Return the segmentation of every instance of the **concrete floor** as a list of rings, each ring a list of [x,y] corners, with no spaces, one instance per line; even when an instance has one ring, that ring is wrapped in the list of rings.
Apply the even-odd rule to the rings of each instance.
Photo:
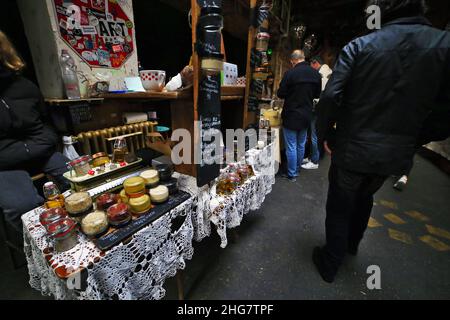
[[[334,284],[325,284],[316,272],[311,261],[311,253],[314,246],[324,244],[324,205],[326,197],[328,160],[326,159],[318,171],[303,171],[296,184],[280,178],[260,211],[246,216],[242,226],[237,229],[238,239],[223,250],[219,246],[219,238],[215,235],[195,245],[194,259],[188,263],[184,273],[186,298],[203,300],[216,299],[434,299],[450,299],[450,274],[448,270],[450,263],[450,178],[423,158],[417,157],[408,188],[402,192],[394,191],[390,180],[377,195],[371,225],[361,246],[359,256],[347,258]],[[13,271],[6,259],[6,253],[2,247],[0,254],[4,257],[0,266],[0,299],[43,299],[38,293],[28,287],[26,269]],[[371,264],[381,267],[381,290],[370,291],[365,284],[369,276],[365,271]],[[177,299],[175,278],[166,281],[167,299]]]

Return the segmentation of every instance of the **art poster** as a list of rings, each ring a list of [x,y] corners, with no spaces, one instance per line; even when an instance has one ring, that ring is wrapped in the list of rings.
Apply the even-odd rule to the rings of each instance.
[[[134,24],[122,8],[121,4],[126,5],[128,1],[122,0],[53,0],[55,10],[60,33],[65,42],[80,56],[82,60],[92,67],[120,68],[132,54],[135,49],[134,38]]]

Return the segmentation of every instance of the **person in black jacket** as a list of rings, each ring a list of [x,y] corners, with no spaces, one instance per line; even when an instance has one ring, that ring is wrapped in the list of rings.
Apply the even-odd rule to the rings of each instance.
[[[317,108],[319,137],[332,155],[332,162],[329,174],[329,186],[326,223],[326,247],[314,249],[313,260],[323,279],[328,282],[333,281],[346,253],[356,255],[361,240],[367,227],[373,204],[373,196],[382,186],[389,176],[402,174],[410,165],[417,147],[433,140],[443,140],[449,136],[450,114],[450,33],[433,28],[424,16],[424,3],[420,0],[373,0],[369,3],[379,5],[382,13],[382,28],[368,35],[353,40],[342,50],[331,78]],[[331,130],[336,124],[336,131]]]
[[[285,99],[285,101],[282,113],[283,127],[288,168],[286,177],[290,180],[294,182],[298,176],[300,167],[304,158],[307,138],[307,133],[313,118],[313,100],[319,98],[321,93],[321,77],[318,71],[312,68],[305,60],[304,51],[297,50],[292,53],[291,58],[292,69],[286,72],[280,84],[278,95],[279,98]]]
[[[0,31],[0,184],[1,188],[0,195],[0,208],[8,222],[19,231],[22,231],[20,216],[42,204],[43,200],[38,194],[30,177],[39,173],[45,173],[51,176],[63,191],[69,189],[69,184],[62,176],[67,170],[67,159],[61,154],[56,152],[58,137],[50,125],[42,96],[38,88],[30,81],[20,76],[20,72],[25,66],[9,40],[4,33]]]

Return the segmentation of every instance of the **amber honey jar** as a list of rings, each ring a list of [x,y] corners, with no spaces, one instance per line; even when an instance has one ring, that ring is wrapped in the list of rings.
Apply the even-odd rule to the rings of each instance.
[[[101,153],[94,154],[92,157],[92,166],[95,168],[103,166],[110,162],[110,159],[107,153],[103,152],[99,152]]]
[[[216,190],[219,195],[229,195],[233,193],[239,186],[241,184],[241,180],[238,174],[236,173],[224,173],[219,179],[218,185]]]
[[[253,176],[253,171],[251,167],[252,166],[245,165],[241,165],[237,168],[237,172],[241,180],[241,183],[243,183],[247,180],[252,176]]]
[[[60,208],[64,207],[64,201],[65,201],[64,197],[60,192],[57,186],[52,182],[48,182],[44,185],[43,189],[43,193],[46,199],[45,206],[47,209]]]

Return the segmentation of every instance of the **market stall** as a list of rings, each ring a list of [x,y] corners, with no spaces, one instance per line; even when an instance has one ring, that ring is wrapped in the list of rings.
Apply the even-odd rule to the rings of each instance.
[[[126,229],[113,228],[105,235],[98,237],[87,236],[85,227],[71,233],[75,240],[74,246],[66,251],[57,250],[59,237],[49,236],[49,228],[43,220],[45,213],[50,211],[44,206],[36,209],[23,216],[25,247],[31,286],[45,295],[51,295],[56,299],[163,299],[165,292],[163,286],[166,279],[175,276],[178,270],[183,270],[186,266],[186,261],[192,258],[194,240],[200,241],[211,235],[211,225],[214,225],[221,239],[221,247],[225,248],[227,244],[227,230],[239,226],[243,218],[249,211],[259,209],[275,181],[275,165],[272,155],[274,147],[273,143],[261,149],[252,149],[246,154],[245,163],[251,167],[246,180],[236,185],[234,189],[218,190],[218,186],[223,182],[220,177],[209,187],[197,188],[195,179],[186,175],[174,174],[173,178],[178,179],[180,192],[174,194],[168,202],[156,206],[133,221]],[[88,191],[89,195],[94,195],[107,186],[101,186]],[[225,168],[222,173],[233,171],[238,163]],[[157,216],[158,206],[163,206],[164,214]],[[108,243],[122,237],[123,240],[112,246]],[[64,195],[68,199],[79,193],[69,192]],[[119,182],[113,181],[110,186],[115,185]],[[133,225],[139,230],[135,234]],[[122,232],[129,233],[123,237]],[[158,217],[154,221],[151,216]]]
[[[25,0],[22,4],[25,23],[34,45],[33,55],[37,62],[50,54],[50,68],[68,63],[67,73],[56,72],[49,77],[38,70],[48,105],[60,132],[68,134],[66,148],[74,146],[82,156],[72,158],[65,177],[73,188],[62,195],[52,181],[44,185],[46,203],[23,216],[25,249],[32,288],[58,299],[161,299],[165,296],[164,281],[186,267],[186,261],[193,257],[193,241],[201,241],[217,231],[224,249],[227,245],[227,231],[239,226],[247,213],[260,208],[275,182],[276,167],[277,132],[256,122],[251,127],[257,131],[257,145],[246,140],[244,157],[233,157],[232,164],[210,163],[206,159],[213,143],[204,139],[205,133],[248,127],[246,89],[245,82],[238,84],[236,66],[226,63],[226,47],[222,37],[223,21],[221,1],[191,1],[192,27],[192,58],[189,66],[168,83],[163,70],[141,70],[138,78],[137,47],[132,1],[102,1],[86,4],[82,1],[42,0],[25,9]],[[199,164],[194,160],[173,166],[170,158],[172,150],[178,145],[170,139],[170,133],[177,129],[184,129],[191,134],[190,147],[201,155]],[[37,36],[32,26],[38,24],[33,8],[41,11],[48,21],[44,23],[49,35],[43,39]],[[83,75],[90,74],[94,79],[87,80],[88,86],[81,90],[75,89],[87,83],[75,83],[74,64]],[[150,164],[140,157],[138,151],[147,148],[163,156],[153,157]],[[44,53],[35,48],[43,43],[50,44]],[[183,298],[181,278],[178,278],[179,296]],[[64,84],[65,93],[59,91],[55,83]],[[161,124],[161,114],[170,118]],[[258,111],[259,105],[251,107],[252,112]],[[201,123],[199,135],[197,131],[196,122]],[[252,1],[251,8],[255,9],[257,3]],[[61,62],[56,60],[60,50]],[[266,13],[268,6],[260,6]],[[110,76],[102,79],[101,74]]]

